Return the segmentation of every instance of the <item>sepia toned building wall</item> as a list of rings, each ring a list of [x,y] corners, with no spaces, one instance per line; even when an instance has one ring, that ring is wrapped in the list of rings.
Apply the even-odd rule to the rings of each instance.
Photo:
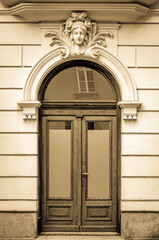
[[[39,60],[43,56],[51,50],[49,39],[44,38],[44,35],[49,28],[45,23],[29,22],[17,16],[13,16],[7,6],[0,2],[0,30],[1,34],[0,41],[0,190],[0,238],[35,238],[38,233],[38,210],[39,206],[38,185],[39,176],[38,173],[38,120],[23,120],[23,111],[17,103],[23,99],[23,90],[28,76],[32,68]],[[159,3],[152,6],[151,14],[145,17],[139,19],[135,22],[114,23],[111,30],[114,34],[113,45],[108,39],[108,49],[124,63],[133,75],[137,87],[138,99],[142,104],[138,109],[137,120],[121,120],[121,204],[120,208],[121,216],[121,234],[123,238],[138,238],[147,239],[159,237],[159,124]],[[56,30],[60,27],[56,23],[51,23]],[[104,27],[106,23],[100,23]]]
[[[138,110],[138,116],[136,122],[126,121],[122,122],[122,175],[122,197],[121,206],[122,214],[121,229],[123,229],[123,236],[127,237],[146,238],[155,237],[159,236],[157,223],[159,219],[158,210],[159,212],[159,193],[158,189],[159,181],[158,175],[159,163],[159,150],[158,145],[159,137],[158,133],[159,129],[158,119],[159,115],[159,107],[158,103],[159,91],[159,68],[158,70],[159,64],[158,30],[159,27],[157,18],[155,17],[151,20],[142,21],[137,24],[122,24],[118,33],[118,55],[125,63],[132,73],[136,82],[139,99],[142,103],[141,107]]]

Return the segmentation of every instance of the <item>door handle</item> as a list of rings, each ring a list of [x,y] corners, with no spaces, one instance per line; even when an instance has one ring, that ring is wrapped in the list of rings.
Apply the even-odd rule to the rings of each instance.
[[[88,172],[82,172],[83,177],[84,176],[88,176]]]

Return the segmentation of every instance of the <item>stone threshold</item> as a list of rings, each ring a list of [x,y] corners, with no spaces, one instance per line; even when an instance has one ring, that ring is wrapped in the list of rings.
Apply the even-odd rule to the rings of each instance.
[[[55,233],[49,232],[42,233],[35,239],[38,240],[122,240],[120,234],[112,232],[53,232]]]
[[[42,232],[38,235],[40,236],[41,235],[45,235],[45,236],[49,235],[56,236],[120,236],[120,234],[116,232]]]

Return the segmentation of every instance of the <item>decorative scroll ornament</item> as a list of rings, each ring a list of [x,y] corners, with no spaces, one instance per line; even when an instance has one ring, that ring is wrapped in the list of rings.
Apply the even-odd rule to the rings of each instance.
[[[60,28],[60,32],[54,32],[52,31],[46,34],[45,37],[52,37],[52,42],[50,46],[58,45],[56,46],[67,46],[70,50],[71,54],[79,55],[84,54],[88,48],[95,46],[99,46],[106,47],[106,37],[112,37],[112,33],[108,32],[97,33],[97,24],[89,19],[86,12],[72,12],[71,17],[70,17],[63,23],[62,24]]]

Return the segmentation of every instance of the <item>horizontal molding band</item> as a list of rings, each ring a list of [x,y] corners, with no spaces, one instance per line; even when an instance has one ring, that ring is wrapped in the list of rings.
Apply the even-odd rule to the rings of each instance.
[[[159,88],[137,88],[138,91],[159,91]]]
[[[125,156],[130,158],[135,156],[136,158],[136,156],[139,157],[151,157],[156,158],[154,157],[159,158],[159,155],[140,155],[134,154],[136,155],[130,155],[124,154],[121,156]]]
[[[116,46],[121,47],[159,47],[159,44],[153,45],[155,44],[148,44],[150,45],[146,44],[141,44],[143,45],[135,44],[119,44]]]
[[[154,67],[148,66],[143,67],[137,66],[138,69],[159,69],[159,66]]]
[[[38,211],[39,210],[29,211],[31,210],[26,211],[28,210],[23,211],[25,210],[0,210],[0,213],[37,213]]]
[[[20,109],[0,109],[0,112],[24,112]],[[138,112],[150,112],[148,113],[155,112],[159,112],[159,108],[158,110],[140,110],[139,108]],[[42,115],[46,115],[48,114],[44,114]],[[114,115],[113,114],[113,116],[114,116]]]
[[[134,213],[159,213],[159,211],[155,210],[121,210],[122,213],[131,213],[129,212]],[[143,240],[143,238],[141,239]],[[154,239],[155,239],[155,238],[154,237]],[[157,237],[157,239],[158,239],[158,238]],[[148,239],[147,238],[147,240],[148,240]]]
[[[4,65],[6,66],[0,66],[0,68],[9,68],[7,67],[12,68],[18,67],[16,68],[22,68],[22,65],[13,66],[9,65]]]
[[[22,110],[14,109],[0,109],[0,112],[18,112],[18,111],[22,112]]]
[[[23,90],[23,88],[16,88],[12,87],[14,88],[0,88],[0,90]]]
[[[6,8],[0,8],[0,14],[6,13],[11,14],[11,13],[10,9]]]
[[[0,156],[38,156],[38,154],[0,154]]]
[[[152,21],[154,20],[149,19],[149,23],[148,21],[146,22],[145,23],[143,19],[143,21],[139,20],[141,21],[138,20],[137,24],[150,25],[158,25],[159,24],[159,20],[158,16],[156,16],[156,20]],[[153,16],[152,14],[151,16]],[[136,24],[135,22],[134,24]]]
[[[152,178],[155,179],[153,178],[159,179],[159,176],[121,176],[121,178],[133,178],[138,179],[136,178],[142,179],[140,178],[149,179],[149,178],[152,179]]]
[[[159,177],[159,176],[123,176],[120,178],[135,178],[136,179],[137,178],[142,179],[140,178],[148,179],[151,178],[149,179],[153,178],[154,180],[154,178],[158,179]],[[0,178],[38,178],[38,176],[0,176]]]
[[[0,199],[0,201],[18,201],[16,202],[21,201],[34,201],[34,202],[39,200],[35,199]]]
[[[24,65],[26,66],[22,66],[25,68],[32,68],[33,65]]]
[[[38,176],[0,176],[0,178],[4,178],[2,179],[7,178],[7,179],[10,178],[36,178],[37,180]]]
[[[123,199],[120,201],[125,202],[123,201],[128,202],[159,202],[159,199]]]
[[[37,24],[37,22],[29,21],[25,21],[23,18],[22,20],[24,21],[17,21],[19,22],[15,21],[11,22],[13,21],[5,21],[1,23],[3,24],[13,24],[11,23],[16,24],[35,24],[33,25]]]
[[[132,157],[136,156],[139,157],[159,157],[159,154],[123,154],[120,156],[127,157]]]
[[[154,112],[159,112],[159,110],[140,110],[139,108],[138,112],[151,112],[149,113]]]
[[[0,44],[0,46],[42,46],[42,44]]]
[[[21,65],[17,66],[12,66],[8,65],[10,66],[0,66],[0,68],[31,68],[33,66],[25,66]]]
[[[38,132],[0,132],[0,134],[5,134],[3,135],[8,134],[38,134]]]
[[[159,69],[159,66],[155,67],[151,67],[151,66],[144,67],[140,66],[141,67],[137,66],[132,67],[134,66],[128,66],[128,69]]]
[[[38,23],[34,21],[26,21],[23,19],[14,20],[14,18],[13,19],[12,21],[8,20],[10,21],[3,21],[1,18],[0,23],[3,24],[34,24],[34,25]],[[122,25],[127,24],[125,25],[131,24],[131,25],[133,24],[138,25],[136,24],[149,25],[158,25],[159,23],[159,21],[155,20],[157,21],[153,21],[147,22],[137,20],[139,21],[137,22],[123,22],[119,25]],[[9,13],[5,12],[0,12],[0,14],[6,15],[10,15],[12,17],[15,17],[13,16]],[[58,21],[55,23],[60,25],[61,21],[60,22]],[[115,28],[114,28],[115,30],[117,29]],[[103,27],[98,27],[101,28]],[[1,10],[3,11],[3,9]],[[53,28],[52,26],[51,28]],[[121,44],[120,46],[122,46]],[[130,46],[129,44],[128,46]],[[138,44],[137,46],[139,46]],[[106,24],[107,26],[107,23]]]
[[[125,135],[159,135],[159,132],[123,132],[120,134]]]

